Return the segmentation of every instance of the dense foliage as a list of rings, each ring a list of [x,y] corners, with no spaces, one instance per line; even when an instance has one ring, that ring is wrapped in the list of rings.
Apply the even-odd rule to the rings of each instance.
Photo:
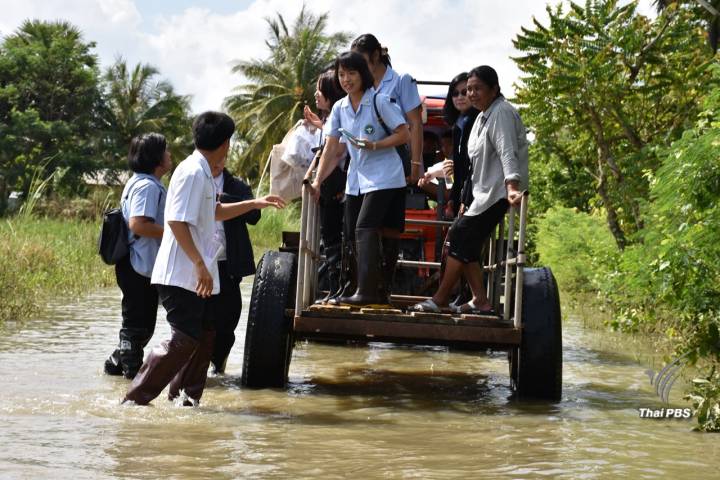
[[[150,64],[138,64],[130,68],[123,59],[119,58],[105,73],[102,78],[104,105],[103,115],[105,134],[102,147],[106,165],[112,174],[127,169],[126,159],[128,147],[132,138],[142,133],[159,132],[166,136],[172,156],[178,161],[186,156],[192,149],[191,124],[189,116],[189,98],[175,93],[171,84],[164,80],[156,80],[160,72]]]
[[[700,430],[720,430],[720,376],[715,372],[720,363],[720,247],[720,67],[706,39],[707,17],[696,6],[685,2],[665,2],[658,17],[652,20],[636,14],[634,2],[621,7],[616,0],[589,0],[582,6],[573,4],[566,14],[561,8],[549,9],[551,23],[547,27],[535,22],[534,29],[524,29],[515,43],[525,54],[516,60],[524,73],[518,95],[525,121],[535,134],[532,170],[538,206],[545,211],[537,227],[536,244],[540,261],[553,267],[562,288],[569,293],[593,293],[614,312],[612,326],[628,331],[652,331],[663,333],[686,363],[708,372],[694,382],[688,399],[693,402]]]
[[[170,139],[172,147],[178,155],[188,151],[189,119],[188,98],[176,94],[166,81],[155,81],[158,73],[154,67],[145,64],[130,68],[120,59],[102,75],[93,49],[96,43],[84,41],[79,30],[67,22],[44,22],[35,20],[24,22],[16,32],[4,38],[0,47],[0,175],[8,190],[19,190],[27,194],[34,179],[53,179],[46,192],[71,196],[85,193],[84,175],[108,171],[115,174],[126,167],[124,160],[132,136],[158,130]]]
[[[101,104],[97,58],[92,52],[95,43],[85,43],[79,30],[66,22],[25,21],[16,33],[6,38],[0,48],[0,170],[9,185],[27,192],[33,177],[39,174],[44,177],[59,168],[71,179],[78,179],[82,174],[98,167],[96,161],[98,118],[96,114]],[[77,181],[72,181],[70,187],[77,187]]]
[[[513,43],[524,54],[515,59],[523,73],[516,100],[523,108],[523,120],[531,127],[537,141],[533,148],[534,160],[543,164],[545,188],[540,194],[551,197],[546,201],[587,211],[602,208],[611,231],[620,249],[631,243],[633,234],[643,227],[642,204],[648,195],[647,172],[654,172],[659,163],[655,146],[668,144],[679,136],[697,111],[698,99],[707,83],[708,49],[702,38],[702,28],[689,9],[668,7],[654,22],[636,13],[635,2],[620,7],[617,0],[593,0],[582,6],[571,4],[569,12],[548,7],[549,23],[546,27],[535,20],[533,29],[524,28]]]

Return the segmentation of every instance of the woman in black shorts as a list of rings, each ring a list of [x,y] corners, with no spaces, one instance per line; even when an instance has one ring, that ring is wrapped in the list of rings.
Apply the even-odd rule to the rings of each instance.
[[[488,66],[480,66],[470,71],[467,82],[467,95],[472,105],[481,112],[475,122],[469,135],[468,152],[472,165],[471,179],[473,200],[454,222],[448,236],[449,247],[446,268],[438,290],[433,297],[413,306],[412,310],[427,312],[438,312],[447,306],[452,290],[463,273],[470,286],[473,296],[470,301],[457,307],[458,313],[491,313],[491,305],[485,293],[480,255],[483,243],[503,217],[508,207],[519,203],[528,181],[528,146],[525,128],[516,109],[507,102],[501,94],[496,71]]]

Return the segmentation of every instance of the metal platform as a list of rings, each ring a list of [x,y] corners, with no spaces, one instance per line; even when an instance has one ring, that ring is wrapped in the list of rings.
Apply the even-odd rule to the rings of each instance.
[[[313,305],[294,316],[294,335],[300,339],[380,341],[403,343],[505,348],[520,345],[521,330],[499,316],[422,313],[415,312],[407,313],[399,309],[352,309],[348,307],[317,306]]]

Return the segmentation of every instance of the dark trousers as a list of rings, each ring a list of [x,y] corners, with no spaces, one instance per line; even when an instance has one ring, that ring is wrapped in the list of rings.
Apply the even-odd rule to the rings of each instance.
[[[209,299],[201,298],[194,291],[190,291],[180,287],[163,285],[157,285],[160,300],[167,313],[167,320],[171,327],[196,340],[200,339],[203,330],[214,330],[213,322],[208,310]]]
[[[208,302],[208,316],[212,318],[216,332],[215,343],[211,359],[216,372],[222,372],[227,358],[235,341],[234,331],[239,323],[242,307],[242,301],[240,289],[240,279],[234,278],[229,274],[226,261],[218,262],[220,282],[220,294],[211,296]]]
[[[342,239],[344,208],[343,202],[346,174],[338,166],[321,185],[321,195],[319,204],[320,222],[320,234],[324,247],[340,244]]]
[[[158,306],[158,293],[155,287],[150,284],[150,278],[139,274],[132,268],[129,255],[116,264],[115,269],[117,283],[123,293],[121,302],[122,314],[122,326],[120,330],[120,350],[130,350],[139,347],[139,362],[142,363],[142,348],[148,343],[154,332]]]

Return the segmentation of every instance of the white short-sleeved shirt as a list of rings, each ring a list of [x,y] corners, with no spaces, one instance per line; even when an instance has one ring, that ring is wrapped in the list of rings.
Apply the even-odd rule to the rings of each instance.
[[[159,180],[152,175],[143,173],[135,173],[126,185],[122,194],[121,207],[125,221],[129,223],[131,217],[144,217],[152,219],[155,224],[164,225],[164,214],[166,190]],[[161,241],[157,238],[135,236],[130,230],[128,239],[131,265],[138,274],[150,278]]]
[[[394,147],[375,150],[357,148],[350,142],[346,142],[351,159],[347,172],[346,194],[357,195],[379,190],[405,187],[406,183],[401,160]],[[326,131],[328,136],[342,138],[338,128],[342,128],[358,138],[376,142],[388,136],[379,122],[373,106],[374,88],[369,88],[364,94],[356,111],[354,111],[348,95],[334,104],[327,122],[329,127]],[[407,123],[398,105],[391,102],[388,96],[378,93],[377,98],[378,111],[391,132],[401,125]]]
[[[203,155],[196,150],[177,166],[171,178],[168,190],[165,211],[165,230],[152,274],[151,283],[179,287],[195,292],[197,280],[192,262],[179,245],[168,224],[172,221],[188,223],[193,240],[204,261],[206,266],[213,279],[212,295],[219,293],[220,286],[217,262],[217,253],[221,247],[215,239],[216,225],[215,221],[216,191],[210,167]]]
[[[391,100],[399,106],[404,115],[421,105],[421,101],[415,80],[408,74],[399,74],[389,66],[386,71],[381,81],[376,90],[380,93],[387,95]]]

